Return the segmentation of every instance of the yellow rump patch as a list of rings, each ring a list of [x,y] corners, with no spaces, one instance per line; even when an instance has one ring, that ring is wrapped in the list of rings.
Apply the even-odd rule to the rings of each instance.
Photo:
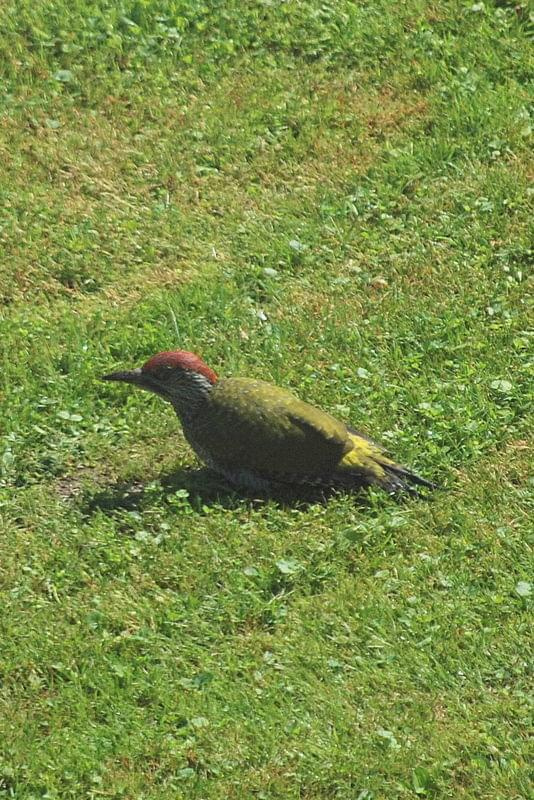
[[[378,478],[385,476],[385,471],[382,465],[393,464],[395,463],[387,458],[377,446],[365,439],[354,434],[349,434],[350,440],[353,446],[351,450],[345,455],[339,463],[338,469],[350,471],[354,471],[361,470],[369,472]]]

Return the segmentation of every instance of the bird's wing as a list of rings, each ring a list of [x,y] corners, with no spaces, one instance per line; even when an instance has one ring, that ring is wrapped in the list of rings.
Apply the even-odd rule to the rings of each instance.
[[[300,400],[286,390],[261,381],[234,378],[217,382],[210,395],[209,413],[197,417],[195,435],[201,446],[214,453],[219,461],[230,467],[252,470],[264,475],[296,478],[317,477],[330,474],[343,457],[353,447],[345,425],[330,415]]]

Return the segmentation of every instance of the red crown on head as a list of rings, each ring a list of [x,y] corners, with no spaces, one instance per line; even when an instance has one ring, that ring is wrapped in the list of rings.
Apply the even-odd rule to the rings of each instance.
[[[170,367],[193,371],[203,375],[209,382],[213,384],[217,381],[217,374],[205,364],[200,357],[193,353],[186,351],[165,351],[157,354],[150,358],[142,367],[142,371],[148,373],[161,367]]]

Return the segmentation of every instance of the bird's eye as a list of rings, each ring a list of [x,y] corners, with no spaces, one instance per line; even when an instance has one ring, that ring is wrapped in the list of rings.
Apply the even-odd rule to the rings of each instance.
[[[160,367],[157,373],[157,377],[159,381],[163,382],[167,381],[170,377],[173,370],[169,365],[164,367]]]

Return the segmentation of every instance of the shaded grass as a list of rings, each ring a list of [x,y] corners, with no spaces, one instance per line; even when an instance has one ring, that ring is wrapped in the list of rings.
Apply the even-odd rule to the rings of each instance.
[[[1,531],[0,796],[23,798],[169,797],[226,798],[527,798],[528,772],[531,487],[528,481],[531,392],[527,282],[530,263],[528,65],[524,13],[506,4],[258,4],[174,2],[57,3],[6,3],[0,15],[4,115],[1,122],[2,367]],[[275,498],[245,498],[197,467],[173,417],[152,398],[100,384],[97,375],[175,345],[199,351],[222,374],[248,374],[285,385],[383,440],[399,458],[447,487],[427,502],[396,503],[385,495]]]

